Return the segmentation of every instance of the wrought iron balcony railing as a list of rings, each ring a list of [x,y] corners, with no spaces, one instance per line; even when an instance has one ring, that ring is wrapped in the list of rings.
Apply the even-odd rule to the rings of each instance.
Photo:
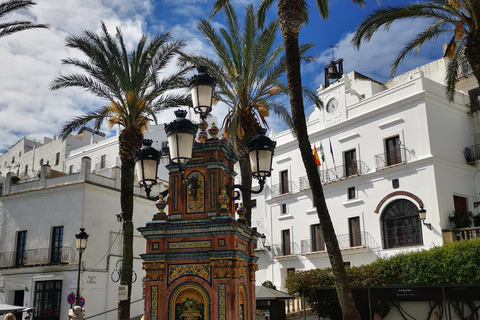
[[[471,163],[475,161],[480,160],[480,144],[478,144],[465,148],[464,151],[464,156],[467,162],[467,163]]]
[[[394,148],[395,149],[375,156],[376,169],[383,168],[399,164],[405,163],[409,160],[409,154],[406,149],[407,148],[401,147]]]
[[[272,185],[272,197],[278,196],[286,194],[289,194],[293,192],[296,192],[298,188],[297,187],[293,182],[294,181],[287,181],[289,182]]]
[[[379,244],[378,244],[368,232],[363,231],[355,234],[345,234],[337,235],[337,239],[340,247],[340,249],[346,249],[358,247],[365,247],[373,249],[380,248]],[[326,249],[323,239],[310,239],[306,240],[301,240],[301,252],[304,253],[318,252],[325,251]]]
[[[369,167],[362,161],[356,161],[349,164],[334,166],[333,168],[321,169],[320,173],[321,183],[323,184],[356,176],[365,174],[370,171]],[[309,181],[307,176],[303,176],[299,178],[299,184],[301,189],[310,187]]]
[[[38,266],[49,265],[66,264],[76,262],[78,254],[76,249],[63,246],[65,247],[51,248],[28,249],[23,251],[0,252],[0,268],[16,268]]]
[[[296,255],[301,253],[300,247],[294,242],[290,242],[288,243],[274,244],[272,247],[272,252],[274,257],[287,256]]]

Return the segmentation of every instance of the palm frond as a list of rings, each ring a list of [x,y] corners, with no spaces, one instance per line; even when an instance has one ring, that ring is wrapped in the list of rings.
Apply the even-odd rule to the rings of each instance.
[[[437,38],[442,34],[447,33],[452,31],[449,29],[445,29],[444,23],[440,21],[439,23],[431,26],[419,34],[403,48],[397,57],[394,61],[392,65],[391,72],[391,76],[394,76],[399,64],[405,57],[409,53],[414,50],[415,50],[417,54],[421,46],[426,42],[433,40]]]
[[[454,100],[455,89],[457,81],[459,77],[459,72],[462,59],[464,56],[464,51],[466,40],[462,39],[459,44],[456,48],[454,52],[452,57],[448,60],[446,68],[446,78],[447,86],[446,90],[447,98],[450,102]]]

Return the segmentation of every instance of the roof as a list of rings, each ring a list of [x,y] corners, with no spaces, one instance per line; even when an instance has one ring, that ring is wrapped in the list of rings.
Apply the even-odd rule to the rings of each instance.
[[[295,297],[284,292],[273,289],[263,286],[256,286],[255,289],[256,296],[256,300],[281,300],[292,299]]]

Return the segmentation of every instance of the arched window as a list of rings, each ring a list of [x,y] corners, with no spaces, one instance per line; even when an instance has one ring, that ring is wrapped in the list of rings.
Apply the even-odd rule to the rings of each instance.
[[[423,243],[422,238],[421,224],[417,206],[409,200],[401,199],[392,202],[384,209],[381,218],[383,230],[384,242],[384,248],[393,248],[409,246],[420,245]]]

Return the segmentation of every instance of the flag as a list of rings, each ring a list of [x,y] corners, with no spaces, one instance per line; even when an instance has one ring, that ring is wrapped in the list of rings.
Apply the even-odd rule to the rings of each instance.
[[[333,150],[330,138],[329,137],[330,150],[332,158],[334,165],[335,167],[335,162],[334,157]]]
[[[325,162],[325,157],[323,147],[321,142],[320,144],[320,149],[321,159],[324,164]]]
[[[317,151],[315,144],[314,143],[313,155],[315,162],[317,165],[321,166],[321,164]]]

